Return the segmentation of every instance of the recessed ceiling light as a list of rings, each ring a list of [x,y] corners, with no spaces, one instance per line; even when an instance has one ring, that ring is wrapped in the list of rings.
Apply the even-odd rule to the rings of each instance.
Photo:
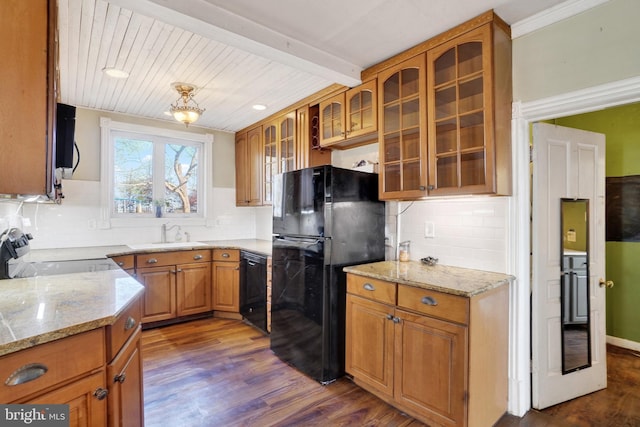
[[[115,68],[111,67],[107,67],[102,69],[103,72],[107,75],[114,78],[119,78],[123,79],[129,77],[129,73],[125,71]]]
[[[267,108],[266,105],[260,104],[256,104],[251,107],[256,110],[261,111],[265,110]]]

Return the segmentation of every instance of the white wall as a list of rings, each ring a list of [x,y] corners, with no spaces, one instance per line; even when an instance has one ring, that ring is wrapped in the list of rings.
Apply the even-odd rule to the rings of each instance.
[[[640,54],[638,54],[638,43],[640,39],[640,26],[637,21],[640,16],[640,0],[611,0],[603,4],[564,20],[517,38],[513,42],[513,89],[514,99],[525,102],[549,97],[633,77],[640,75]]]

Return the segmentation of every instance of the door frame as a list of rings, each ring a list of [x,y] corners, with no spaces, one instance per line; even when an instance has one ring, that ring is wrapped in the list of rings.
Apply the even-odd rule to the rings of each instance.
[[[537,121],[590,112],[640,101],[640,76],[555,96],[527,102],[517,101],[513,103],[512,116],[513,195],[510,219],[511,226],[509,242],[512,249],[510,262],[512,274],[517,278],[510,295],[509,394],[508,412],[521,417],[531,408],[531,366],[530,353],[531,321],[530,297],[531,281],[530,256],[531,199],[530,148],[530,124]]]

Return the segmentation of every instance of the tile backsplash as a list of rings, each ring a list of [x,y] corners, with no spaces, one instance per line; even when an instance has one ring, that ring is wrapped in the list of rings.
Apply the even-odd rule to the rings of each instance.
[[[406,202],[387,202],[385,233],[387,240],[386,259],[396,259],[397,243],[407,240],[411,241],[410,258],[414,260],[429,256],[437,258],[442,264],[500,272],[507,272],[507,236],[510,201],[509,197],[467,197],[461,198]],[[144,243],[160,241],[160,224],[167,222],[180,225],[180,219],[150,219],[135,226],[125,226],[100,229],[100,183],[95,181],[69,180],[64,182],[65,199],[62,204],[23,204],[13,201],[0,203],[0,225],[4,230],[8,225],[19,226],[20,217],[27,219],[21,226],[35,238],[31,241],[32,249],[43,249],[91,246],[107,246],[131,243]],[[235,206],[235,190],[231,188],[212,188],[208,204],[208,215],[205,225],[181,224],[182,231],[188,231],[192,240],[219,240],[253,238],[270,240],[272,229],[271,219],[272,211],[270,206],[252,208]],[[425,237],[425,225],[432,233],[432,237]]]

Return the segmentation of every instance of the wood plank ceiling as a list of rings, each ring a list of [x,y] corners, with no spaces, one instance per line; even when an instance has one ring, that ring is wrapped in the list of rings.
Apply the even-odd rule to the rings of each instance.
[[[171,82],[186,82],[196,86],[195,99],[205,111],[196,126],[234,132],[336,82],[353,86],[359,77],[359,71],[488,9],[494,8],[510,24],[563,0],[472,0],[353,0],[349,2],[349,14],[335,16],[335,11],[346,7],[341,0],[314,2],[302,0],[229,1],[217,0],[110,0],[58,0],[60,102],[86,108],[169,121],[174,120],[165,114],[179,95],[171,86]],[[105,67],[114,67],[129,72],[128,79],[114,79],[101,72]],[[268,109],[260,112],[250,107],[257,103],[268,105]],[[409,18],[426,25],[406,25]],[[277,28],[269,27],[268,22],[274,22]],[[469,7],[460,8],[460,3],[467,3]]]

